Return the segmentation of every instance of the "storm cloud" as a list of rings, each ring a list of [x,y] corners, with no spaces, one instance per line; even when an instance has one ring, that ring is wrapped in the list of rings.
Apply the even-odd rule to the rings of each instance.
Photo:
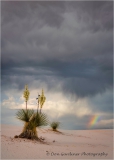
[[[47,1],[43,2],[17,1],[1,1],[1,52],[2,50],[1,59],[1,68],[2,100],[6,92],[13,88],[21,93],[25,84],[28,84],[31,90],[42,87],[46,88],[48,92],[52,93],[55,92],[61,92],[67,97],[73,97],[77,99],[88,98],[88,101],[91,101],[91,106],[93,111],[106,112],[112,112],[113,108],[112,92],[113,80],[113,1],[75,1],[70,2],[66,1]],[[98,98],[100,94],[102,98]],[[103,104],[108,104],[108,107]],[[108,94],[108,96],[104,96]]]

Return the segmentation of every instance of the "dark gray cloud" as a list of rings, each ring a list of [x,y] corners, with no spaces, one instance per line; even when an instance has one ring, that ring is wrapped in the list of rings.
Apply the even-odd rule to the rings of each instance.
[[[76,2],[78,3],[72,2],[70,2],[68,3],[72,5],[70,5],[73,10],[75,10],[78,15],[79,20],[83,20],[84,22],[88,23],[89,30],[90,29],[92,30],[90,31],[96,32],[100,29],[108,30],[112,29],[113,23],[113,17],[112,12],[113,8],[113,4],[112,3],[114,2],[110,1],[109,3],[106,1],[88,1],[84,2],[82,1],[80,2]]]
[[[93,107],[93,111],[94,113],[99,111],[99,113],[100,113],[104,112],[108,114],[108,113],[112,113],[113,111],[113,90],[109,92],[107,90],[107,93],[106,91],[104,95],[100,94],[95,97],[91,97],[90,100],[90,106],[93,106],[92,109]]]
[[[111,65],[107,66],[106,67],[107,64],[103,66],[98,66],[101,65],[92,60],[84,60],[81,62],[74,63],[72,62],[62,62],[54,60],[50,60],[52,61],[48,61],[37,64],[39,62],[30,62],[32,63],[32,67],[28,65],[31,63],[28,63],[26,67],[24,67],[25,63],[18,65],[20,66],[14,67],[18,64],[14,63],[10,69],[10,65],[12,65],[12,62],[7,63],[2,70],[3,75],[2,76],[4,80],[2,83],[3,85],[9,84],[5,81],[9,81],[9,83],[13,83],[18,82],[18,85],[23,87],[23,83],[25,84],[26,82],[30,84],[30,82],[36,79],[42,80],[43,81],[48,84],[50,89],[54,87],[49,85],[51,79],[55,77],[58,79],[61,79],[63,83],[62,86],[64,92],[69,92],[73,94],[77,94],[79,96],[88,96],[103,92],[108,88],[112,88],[112,77],[113,73],[112,67]],[[23,80],[23,76],[25,77]]]

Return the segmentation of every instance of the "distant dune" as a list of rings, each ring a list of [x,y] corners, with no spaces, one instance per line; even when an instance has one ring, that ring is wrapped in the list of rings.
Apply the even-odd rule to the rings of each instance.
[[[58,130],[61,132],[54,132],[50,129],[38,129],[38,136],[44,138],[44,145],[43,143],[25,139],[18,138],[14,138],[15,135],[19,135],[22,131],[22,127],[14,126],[2,125],[1,128],[1,159],[113,159],[113,130]]]

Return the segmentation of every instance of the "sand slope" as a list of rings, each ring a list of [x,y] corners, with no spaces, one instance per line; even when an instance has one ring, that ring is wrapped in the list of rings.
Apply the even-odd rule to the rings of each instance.
[[[59,130],[63,133],[60,133],[54,132],[48,129],[42,129],[38,130],[38,134],[40,138],[41,136],[45,138],[45,144],[38,142],[25,139],[21,139],[19,138],[15,139],[13,135],[18,135],[21,133],[22,127],[3,125],[2,124],[1,131],[1,159],[113,159],[113,141],[112,143],[113,137],[113,130]]]

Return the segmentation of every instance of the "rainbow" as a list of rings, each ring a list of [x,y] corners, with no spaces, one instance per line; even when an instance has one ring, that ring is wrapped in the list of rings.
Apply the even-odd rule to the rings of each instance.
[[[93,115],[95,116],[92,116],[88,124],[88,127],[92,127],[100,121],[101,117],[97,115]]]

